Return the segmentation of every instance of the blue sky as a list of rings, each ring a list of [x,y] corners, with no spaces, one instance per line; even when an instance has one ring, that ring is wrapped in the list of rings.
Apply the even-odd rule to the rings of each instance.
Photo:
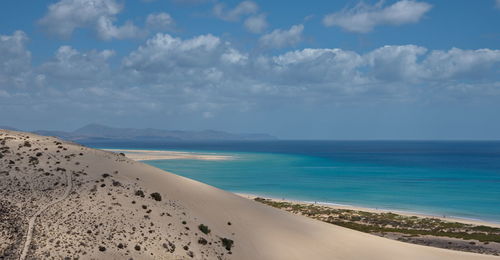
[[[126,1],[114,0],[72,0],[44,1],[4,0],[0,12],[0,108],[3,112],[0,125],[9,125],[29,130],[40,129],[72,130],[88,123],[100,123],[120,127],[145,127],[194,130],[213,129],[237,132],[266,132],[283,138],[306,139],[500,139],[500,1],[491,0],[417,1],[249,1],[171,0]]]

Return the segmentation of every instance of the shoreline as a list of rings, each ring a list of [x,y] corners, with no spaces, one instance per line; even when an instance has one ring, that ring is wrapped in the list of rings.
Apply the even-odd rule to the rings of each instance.
[[[296,199],[285,199],[264,195],[236,192],[231,192],[237,195],[252,200],[258,197],[269,199],[280,202],[288,202],[300,204],[325,206],[335,209],[342,209],[362,211],[374,213],[386,213],[390,212],[405,216],[415,216],[423,218],[434,218],[449,222],[457,222],[465,224],[482,225],[500,228],[500,220],[497,222],[489,220],[476,219],[457,216],[437,215],[436,214],[402,210],[392,209],[357,206],[331,202],[311,201]],[[128,149],[101,149],[104,150],[116,153],[123,152],[130,159],[138,161],[167,160],[185,159],[200,160],[215,161],[232,160],[236,157],[229,155],[223,155],[206,152],[190,152],[184,151],[162,150]]]
[[[471,229],[474,242],[459,240],[470,235],[460,232],[469,228],[455,224],[448,227],[459,239],[452,239],[454,248],[465,249],[461,252],[415,245],[378,236],[347,226],[335,225],[334,221],[327,222],[329,217],[337,214],[336,219],[342,219],[347,224],[357,222],[368,228],[376,225],[390,228],[393,223],[395,227],[419,229],[436,226],[435,220],[414,221],[400,220],[392,214],[378,218],[371,213],[360,214],[348,211],[340,212],[318,209],[308,211],[311,207],[295,206],[301,211],[291,215],[206,184],[165,171],[127,158],[119,154],[89,148],[55,138],[26,133],[0,131],[0,149],[5,157],[0,159],[0,164],[6,166],[0,172],[1,195],[0,206],[4,209],[6,222],[0,229],[7,236],[0,236],[0,251],[6,251],[9,258],[18,258],[28,232],[27,223],[34,212],[32,208],[59,199],[68,186],[61,182],[65,174],[70,174],[73,183],[70,196],[64,203],[57,203],[35,223],[36,236],[32,237],[27,258],[42,259],[49,257],[61,259],[69,255],[77,258],[108,259],[116,258],[123,259],[165,258],[184,259],[250,259],[371,259],[375,260],[398,259],[419,260],[423,259],[464,260],[497,259],[486,254],[500,255],[500,231],[487,228]],[[300,216],[303,211],[308,216],[316,216],[319,221]],[[447,240],[437,238],[439,244],[448,247]],[[405,235],[397,237],[404,239],[422,239]],[[386,229],[379,229],[372,232],[391,232]],[[430,239],[423,237],[426,244]]]
[[[117,153],[124,153],[126,157],[133,160],[140,161],[165,160],[176,160],[182,159],[201,160],[212,161],[233,160],[235,156],[225,155],[221,155],[210,153],[177,151],[163,150],[155,150],[133,149],[103,149],[101,150]]]
[[[324,202],[316,202],[300,200],[278,198],[269,196],[263,196],[255,194],[243,193],[237,192],[233,192],[234,194],[247,199],[252,200],[258,197],[278,202],[285,202],[306,205],[315,205],[327,207],[334,209],[343,209],[348,210],[363,211],[373,213],[393,213],[404,216],[414,216],[424,218],[435,218],[443,221],[450,222],[457,222],[465,224],[478,225],[500,228],[500,222],[486,221],[488,220],[472,219],[464,218],[453,216],[446,217],[423,213],[417,212],[412,212],[399,210],[383,209],[366,207],[340,204]]]

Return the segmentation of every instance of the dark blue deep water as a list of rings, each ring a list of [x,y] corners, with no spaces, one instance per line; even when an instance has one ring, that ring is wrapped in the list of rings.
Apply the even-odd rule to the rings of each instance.
[[[181,142],[162,143],[152,142],[129,142],[85,143],[90,146],[104,148],[173,150],[206,152],[231,155],[236,159],[223,161],[178,160],[149,161],[148,164],[230,191],[282,198],[334,203],[417,212],[438,215],[452,216],[500,222],[500,142],[493,141],[297,141],[261,141],[257,142],[199,142],[195,143]]]

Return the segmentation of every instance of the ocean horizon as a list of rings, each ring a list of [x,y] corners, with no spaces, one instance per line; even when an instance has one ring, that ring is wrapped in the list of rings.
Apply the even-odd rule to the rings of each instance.
[[[144,161],[148,164],[231,192],[250,194],[266,197],[382,209],[438,216],[452,217],[500,223],[500,141],[286,141],[169,142],[125,142],[85,143],[90,146],[100,148],[162,150],[171,150],[209,153],[232,156],[232,160],[216,160],[212,161],[185,159]]]

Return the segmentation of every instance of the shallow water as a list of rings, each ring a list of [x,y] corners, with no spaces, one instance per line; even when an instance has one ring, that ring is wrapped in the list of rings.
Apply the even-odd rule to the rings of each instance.
[[[229,191],[254,194],[279,198],[326,202],[416,212],[442,216],[451,216],[500,222],[500,142],[459,142],[351,141],[267,141],[265,142],[211,142],[189,143],[140,143],[120,142],[101,144],[90,144],[98,147],[155,149],[211,152],[235,156],[234,160],[219,161],[179,160],[147,161],[146,163]]]

